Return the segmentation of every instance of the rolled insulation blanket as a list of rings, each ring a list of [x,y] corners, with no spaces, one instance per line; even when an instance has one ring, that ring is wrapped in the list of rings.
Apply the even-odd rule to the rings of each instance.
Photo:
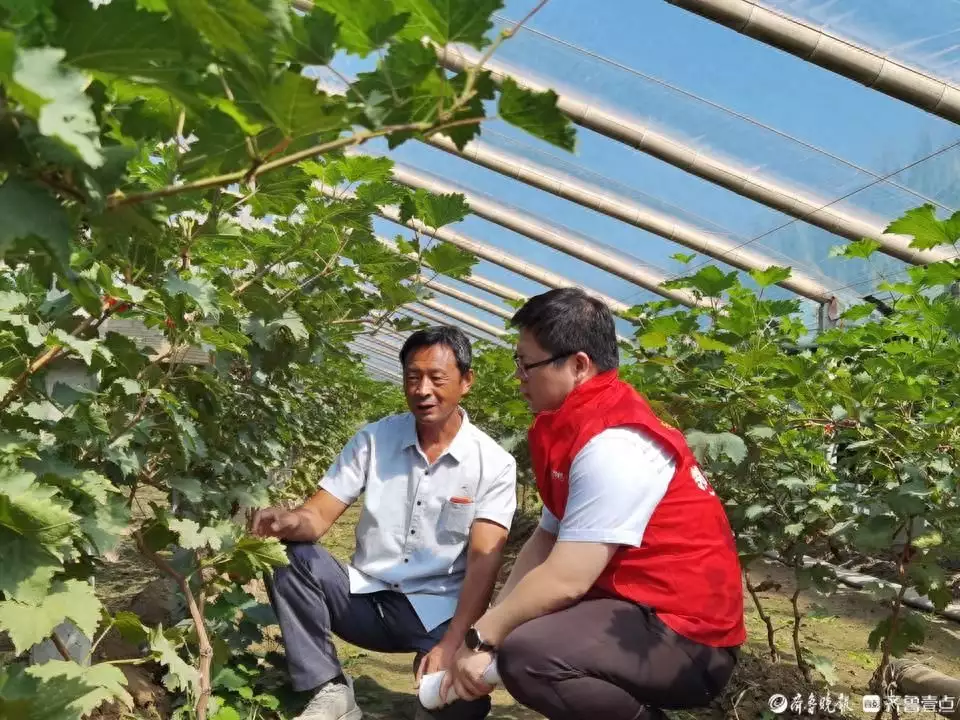
[[[895,683],[900,697],[909,696],[938,698],[938,713],[944,717],[960,718],[960,680],[950,677],[916,661],[899,659],[892,659],[887,677]]]
[[[460,698],[452,687],[445,699],[440,697],[441,686],[446,673],[444,670],[423,676],[420,683],[419,696],[420,703],[428,710],[438,709],[453,702]],[[500,685],[500,680],[495,659],[487,668],[483,675],[484,681],[493,686]]]

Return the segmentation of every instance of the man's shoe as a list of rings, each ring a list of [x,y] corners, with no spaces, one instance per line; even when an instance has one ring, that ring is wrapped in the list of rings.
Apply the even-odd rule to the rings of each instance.
[[[294,720],[361,720],[363,716],[361,711],[356,702],[352,679],[345,675],[346,683],[330,682],[320,688],[301,713]]]

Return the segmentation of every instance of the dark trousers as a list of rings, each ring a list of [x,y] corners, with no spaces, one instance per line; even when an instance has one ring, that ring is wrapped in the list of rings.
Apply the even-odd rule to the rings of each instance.
[[[587,599],[567,609],[526,622],[507,637],[498,654],[498,669],[504,686],[517,701],[552,720],[581,720],[586,717],[607,720],[648,720],[665,717],[657,710],[704,707],[723,690],[737,662],[737,651],[700,645],[677,634],[645,607],[615,599]]]
[[[342,670],[332,639],[332,633],[352,644],[372,651],[390,653],[417,653],[415,664],[442,639],[450,621],[428,632],[404,594],[389,591],[351,595],[347,570],[321,546],[310,543],[287,543],[290,566],[276,569],[270,588],[270,597],[281,628],[289,671],[294,689],[300,691],[316,688],[341,675]],[[488,714],[491,704],[488,697],[470,703],[456,702],[441,711],[431,713],[433,717],[479,720]]]

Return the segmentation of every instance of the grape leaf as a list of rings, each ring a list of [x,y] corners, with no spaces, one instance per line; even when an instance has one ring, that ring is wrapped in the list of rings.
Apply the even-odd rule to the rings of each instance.
[[[719,297],[722,292],[733,287],[737,282],[737,270],[725,273],[713,264],[703,268],[693,275],[666,282],[662,286],[669,288],[693,288],[700,291],[705,297]]]
[[[341,172],[343,179],[350,183],[362,182],[366,183],[391,180],[394,163],[388,156],[352,155],[335,162]]]
[[[9,176],[0,187],[0,217],[4,218],[0,226],[0,260],[17,240],[35,238],[41,241],[44,247],[64,266],[68,265],[71,230],[67,214],[62,205],[48,192],[40,186],[29,183],[14,176]]]
[[[70,580],[58,585],[39,604],[26,604],[11,600],[0,602],[0,629],[6,630],[18,653],[28,649],[45,638],[66,619],[71,619],[87,637],[92,637],[100,620],[101,605],[89,584],[76,580]]]
[[[195,697],[200,692],[200,676],[198,671],[179,656],[174,646],[163,633],[161,626],[156,629],[150,631],[150,647],[155,659],[167,667],[168,673],[164,680],[164,684],[168,689],[189,692]]]
[[[453,86],[447,82],[437,66],[437,58],[433,49],[417,41],[408,40],[391,45],[388,52],[378,63],[374,71],[359,73],[351,93],[362,96],[366,101],[365,113],[375,126],[435,120],[443,99],[453,101]]]
[[[139,10],[129,2],[118,1],[96,8],[88,2],[75,2],[71,0],[59,0],[56,7],[58,23],[54,42],[66,51],[66,59],[73,67],[114,74],[125,77],[142,78],[173,83],[182,72],[186,61],[182,26],[177,22],[158,13]]]
[[[470,212],[470,208],[462,194],[436,194],[418,188],[415,193],[405,198],[401,205],[401,221],[405,222],[412,217],[417,218],[430,227],[439,228],[450,223],[463,220]]]
[[[316,6],[304,17],[297,15],[292,16],[293,29],[291,39],[283,51],[290,60],[302,65],[328,65],[334,57],[335,45],[340,29],[335,16]]]
[[[205,315],[215,317],[219,314],[216,302],[217,288],[203,277],[194,277],[186,280],[176,275],[170,275],[164,285],[164,289],[172,296],[185,295],[194,300]]]
[[[764,270],[751,270],[749,274],[757,283],[762,289],[782,282],[791,276],[791,268],[787,267],[770,266]]]
[[[30,668],[26,668],[21,664],[10,664],[0,668],[0,717],[21,720],[82,720],[83,714],[73,709],[73,703],[89,694],[90,686],[78,679],[63,679],[55,683],[43,683],[30,674]]]
[[[27,604],[39,603],[47,591],[54,575],[61,567],[60,562],[38,542],[10,531],[0,525],[0,545],[3,549],[3,561],[0,565],[0,590],[6,597]]]
[[[80,525],[84,533],[90,540],[100,554],[114,551],[130,526],[130,511],[124,499],[114,496],[103,503],[97,505],[93,513],[85,515]]]
[[[859,258],[866,259],[875,253],[881,246],[879,242],[870,238],[865,238],[845,245],[832,248],[828,257]]]
[[[34,677],[47,682],[55,680],[57,685],[64,679],[77,679],[89,688],[89,692],[69,705],[70,710],[84,714],[90,713],[105,702],[118,700],[132,711],[133,699],[125,689],[126,679],[122,671],[114,665],[103,663],[85,667],[77,663],[58,660],[50,660],[41,665],[31,667],[27,672]]]
[[[388,0],[315,0],[315,5],[334,15],[340,22],[338,41],[339,45],[349,52],[365,57],[391,39],[407,23],[408,15],[395,13],[393,4]]]
[[[44,486],[35,482],[35,476],[31,473],[14,471],[0,467],[0,526],[4,526],[26,537],[34,538],[43,544],[52,545],[71,535],[74,530],[74,524],[78,518],[69,510],[69,506],[60,499],[55,488]]]
[[[401,10],[409,12],[410,17],[403,32],[404,36],[418,41],[425,35],[441,45],[452,43],[466,43],[481,50],[487,43],[486,34],[493,26],[490,15],[504,7],[502,0],[473,0],[469,2],[450,2],[450,0],[396,0],[396,6]]]
[[[222,532],[214,527],[207,527],[201,528],[197,522],[189,519],[171,519],[168,524],[171,530],[179,534],[180,545],[186,549],[195,550],[209,547],[216,551],[220,550],[222,543]]]
[[[99,167],[104,163],[99,138],[99,127],[92,109],[92,102],[84,92],[89,81],[83,74],[60,64],[67,52],[60,48],[44,47],[22,49],[18,51],[13,74],[13,84],[7,91],[37,118],[39,131],[44,135],[58,139],[75,152],[90,167]]]
[[[536,92],[520,87],[512,78],[506,77],[501,87],[501,94],[498,106],[500,117],[505,121],[565,150],[574,151],[576,144],[576,133],[572,123],[557,107],[557,94],[551,90]]]
[[[166,0],[170,11],[184,23],[191,26],[206,39],[212,48],[252,67],[270,60],[275,49],[288,43],[292,30],[288,4],[282,0]]]
[[[955,244],[960,237],[960,212],[953,214],[950,218],[941,221],[936,218],[934,205],[926,204],[920,207],[910,210],[887,227],[886,232],[913,236],[910,246],[923,250],[930,249],[942,245]]]
[[[702,350],[710,352],[716,351],[723,352],[732,352],[733,348],[725,343],[706,335],[695,332],[692,336],[696,343]]]
[[[315,81],[296,73],[286,72],[264,83],[245,85],[246,97],[238,97],[237,104],[253,118],[265,113],[286,138],[301,138],[305,136],[341,130],[346,117],[346,104],[342,97],[317,92]]]
[[[59,343],[69,348],[78,354],[84,360],[85,364],[89,366],[92,361],[94,351],[98,352],[107,359],[112,359],[108,348],[104,347],[100,340],[82,340],[73,336],[61,329],[55,329],[53,335]]]
[[[50,0],[0,0],[0,7],[6,10],[9,14],[5,21],[12,27],[22,27],[27,25],[31,22],[46,9],[50,7]]]
[[[469,275],[473,267],[477,263],[477,258],[468,252],[446,243],[438,243],[423,253],[423,259],[428,265],[439,273],[454,278],[459,278]]]

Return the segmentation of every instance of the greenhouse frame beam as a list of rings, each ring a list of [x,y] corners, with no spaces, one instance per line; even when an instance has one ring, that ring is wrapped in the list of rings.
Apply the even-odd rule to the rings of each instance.
[[[559,175],[552,168],[532,162],[518,154],[506,152],[477,141],[470,142],[461,152],[448,137],[433,136],[428,142],[439,149],[531,186],[659,236],[669,241],[697,251],[745,271],[760,270],[785,264],[763,254],[745,248],[742,244],[691,225],[681,220],[652,209],[624,196],[615,194],[567,175]],[[828,302],[834,296],[827,286],[805,273],[793,270],[789,278],[778,284],[800,295],[820,303]]]
[[[420,258],[414,253],[404,253],[392,242],[383,238],[377,238],[386,246],[395,252],[415,260]],[[527,295],[505,288],[511,295],[500,295],[506,299],[524,302],[528,299]],[[492,312],[492,308],[496,308],[496,313],[506,320],[512,320],[515,311],[506,311],[505,309],[496,307],[491,304],[489,308],[482,308]],[[473,302],[476,298],[463,292],[464,298],[459,298],[466,302],[473,304]],[[471,278],[476,279],[482,279],[478,276],[466,276],[456,279],[467,284]],[[625,338],[618,334],[617,336],[618,342],[630,342]],[[482,283],[478,283],[474,286],[487,289]],[[483,279],[484,283],[492,282]],[[472,298],[467,301],[466,297]],[[490,284],[496,285],[495,282]],[[441,289],[437,291],[443,292]],[[450,295],[454,297],[458,296]],[[503,288],[503,286],[498,287]]]
[[[381,360],[385,363],[396,359],[388,355],[386,351],[374,346],[362,345],[357,345],[354,351],[366,357],[372,357]]]
[[[942,79],[890,59],[860,45],[817,28],[811,24],[781,12],[770,9],[750,0],[666,0],[671,4],[727,27],[737,32],[838,74],[865,86],[955,123],[960,123],[960,88]]]
[[[380,375],[380,376],[398,384],[402,384],[402,377],[397,373],[391,371],[382,365],[379,364],[368,357],[364,357],[364,366],[369,371],[373,371]]]
[[[485,300],[476,297],[433,279],[420,275],[417,280],[423,285],[435,291],[466,303],[486,312],[497,316],[505,320],[509,320],[513,317],[513,313]]]
[[[439,194],[458,193],[463,195],[473,214],[604,270],[657,294],[690,307],[711,305],[690,292],[682,289],[668,289],[660,286],[668,278],[607,253],[597,247],[574,236],[564,230],[521,210],[515,209],[477,194],[426,175],[410,167],[395,162],[392,172],[393,179],[401,184]]]
[[[446,227],[437,229],[431,228],[414,218],[404,222],[401,218],[399,210],[392,207],[379,207],[378,214],[383,218],[464,250],[482,259],[497,265],[536,282],[549,288],[577,287],[605,303],[615,314],[626,315],[630,309],[629,305],[553,272]],[[323,185],[319,190],[329,197],[340,197],[334,188]],[[347,192],[346,196],[353,195]]]
[[[407,305],[401,308],[405,311],[424,318],[437,325],[452,325],[457,327],[465,333],[476,340],[482,340],[496,345],[507,346],[500,338],[500,335],[494,335],[491,339],[478,330],[473,329],[480,320],[470,319],[470,323],[463,319],[464,313],[458,313],[457,317],[448,312],[453,309],[445,306],[440,303],[433,303],[432,309],[415,305]],[[499,334],[504,332],[498,329]]]
[[[382,352],[390,353],[392,358],[398,361],[399,357],[400,347],[394,346],[382,339],[364,336],[355,338],[352,342],[360,346],[369,346],[377,348]]]
[[[458,321],[471,326],[479,330],[497,338],[501,338],[507,335],[507,331],[477,318],[469,314],[448,306],[435,300],[425,299],[419,299],[417,302],[433,311],[446,315]]]
[[[911,240],[908,236],[886,233],[883,227],[851,212],[833,207],[833,203],[819,199],[738,166],[726,160],[689,146],[679,140],[660,133],[629,116],[593,106],[588,102],[559,92],[556,106],[575,123],[626,145],[735,193],[852,241],[868,237],[880,243],[880,251],[911,264],[927,264],[951,259],[954,255],[943,248],[924,250],[909,247]],[[470,47],[449,47],[436,49],[441,63],[450,70],[462,71],[475,65],[482,56]],[[508,76],[520,86],[535,91],[548,90],[547,86],[491,59],[485,65],[495,82],[500,83]]]
[[[455,279],[508,301],[526,301],[528,296],[513,289],[478,275],[472,274]],[[422,258],[416,253],[404,253],[391,241],[382,237],[377,236],[381,243],[395,252],[417,262],[422,262]],[[431,267],[424,262],[425,267]]]

